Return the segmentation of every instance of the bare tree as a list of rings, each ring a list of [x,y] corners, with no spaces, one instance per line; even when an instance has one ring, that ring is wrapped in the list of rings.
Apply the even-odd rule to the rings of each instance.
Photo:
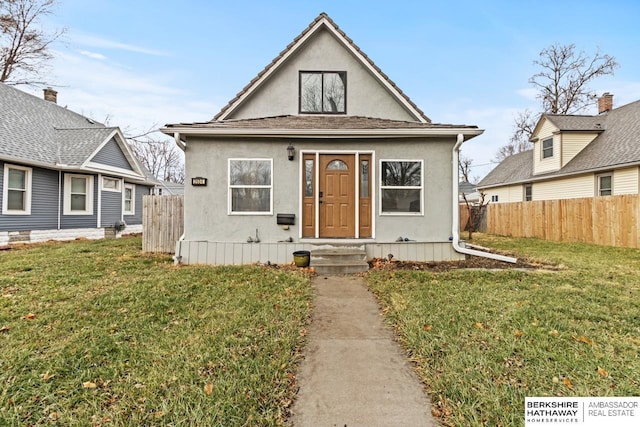
[[[473,161],[473,160],[465,156],[460,156],[459,161],[459,170],[461,175],[464,182],[471,182],[470,178],[470,174]]]
[[[583,51],[577,51],[574,44],[563,45],[555,44],[542,50],[533,64],[539,67],[540,71],[532,76],[528,81],[538,90],[537,97],[541,103],[541,112],[556,114],[574,114],[583,111],[594,103],[596,99],[596,93],[588,87],[597,76],[612,75],[619,65],[614,58],[597,50],[593,56],[589,56]],[[500,161],[509,155],[523,151],[532,147],[528,141],[538,117],[533,115],[531,111],[526,110],[515,118],[514,133],[509,143],[500,149],[496,156],[496,160]]]
[[[183,183],[185,178],[184,155],[177,147],[173,141],[169,139],[152,137],[153,131],[149,131],[138,136],[126,137],[134,153],[140,162],[158,179],[170,182]]]
[[[463,199],[467,208],[469,215],[467,223],[464,229],[468,231],[468,240],[472,240],[473,232],[477,231],[484,212],[490,201],[485,201],[486,194],[481,191],[480,194],[480,199],[477,203],[473,203],[469,201],[464,193],[462,193]]]
[[[46,82],[37,80],[43,77],[46,62],[52,58],[49,47],[54,41],[64,33],[63,29],[48,33],[39,26],[39,20],[44,16],[52,14],[56,0],[0,0],[0,81],[9,84],[46,84]]]

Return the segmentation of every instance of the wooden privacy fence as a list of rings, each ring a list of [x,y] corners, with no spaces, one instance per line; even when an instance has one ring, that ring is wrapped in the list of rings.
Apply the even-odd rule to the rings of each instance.
[[[151,252],[174,253],[176,243],[184,231],[184,218],[183,195],[147,195],[143,197],[143,227],[142,248],[144,252]]]
[[[640,247],[637,230],[640,225],[640,195],[622,195],[614,196],[559,200],[521,202],[498,204],[489,204],[487,208],[487,233],[517,237],[534,237],[549,240],[575,242],[585,242],[606,245],[636,248]]]

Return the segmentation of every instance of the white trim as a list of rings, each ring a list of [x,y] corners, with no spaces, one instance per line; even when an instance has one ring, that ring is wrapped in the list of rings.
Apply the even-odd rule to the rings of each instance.
[[[122,188],[122,179],[120,178],[115,178],[107,176],[101,176],[101,188],[103,191],[116,192],[120,193]],[[106,180],[112,181],[117,183],[116,187],[115,189],[106,187],[105,186],[104,184]]]
[[[33,172],[32,168],[28,167],[4,163],[4,171],[2,205],[2,215],[31,215],[32,185],[32,178]],[[8,207],[8,193],[9,189],[8,185],[9,181],[9,169],[19,170],[25,172],[24,204],[24,210],[10,210]],[[22,189],[13,189],[15,190],[22,191]]]
[[[107,165],[91,162],[87,162],[81,166],[85,169],[97,172],[103,172],[120,175],[124,176],[128,178],[141,179],[143,180],[145,178],[143,175],[139,174],[134,171]]]
[[[126,139],[119,128],[114,128],[107,138],[97,147],[92,154],[88,156],[81,166],[81,168],[95,169],[99,171],[115,172],[123,174],[133,178],[145,178],[143,171],[126,141]],[[134,170],[132,171],[99,163],[92,162],[91,159],[97,155],[112,139],[114,140],[121,150],[130,165]]]
[[[64,206],[63,211],[64,215],[93,215],[93,188],[94,176],[92,175],[75,174],[65,173],[64,180]],[[86,197],[85,202],[85,210],[81,211],[71,211],[71,178],[84,178],[85,180]]]
[[[97,214],[96,226],[98,229],[101,225],[102,203],[102,187],[101,189],[102,175],[98,173],[97,180],[98,178],[97,193]]]
[[[380,159],[379,162],[381,171],[383,170],[382,165],[383,162],[405,162],[420,163],[420,187],[412,186],[382,186],[382,172],[378,179],[379,187],[378,187],[380,199],[381,201],[379,205],[379,212],[380,216],[409,216],[413,217],[418,216],[424,216],[425,180],[424,159]],[[413,190],[420,189],[420,208],[419,212],[384,212],[382,204],[382,192],[384,189],[399,190]]]
[[[135,194],[136,188],[135,184],[128,183],[124,183],[122,195],[122,215],[135,215]],[[129,187],[131,190],[131,210],[129,211],[126,210],[126,191]]]
[[[595,181],[596,187],[595,196],[598,197],[602,197],[609,196],[607,195],[602,195],[601,193],[602,189],[601,184],[601,178],[608,177],[610,177],[610,190],[609,188],[610,193],[609,195],[614,195],[614,175],[613,171],[609,171],[611,172],[606,172],[598,174],[595,175]]]
[[[274,196],[273,185],[274,177],[273,158],[227,158],[227,193],[228,197],[227,204],[227,214],[235,216],[236,215],[257,215],[268,216],[273,215],[273,201]],[[270,169],[270,185],[231,185],[231,161],[268,161]],[[251,188],[268,189],[270,190],[269,211],[232,211],[232,188]]]

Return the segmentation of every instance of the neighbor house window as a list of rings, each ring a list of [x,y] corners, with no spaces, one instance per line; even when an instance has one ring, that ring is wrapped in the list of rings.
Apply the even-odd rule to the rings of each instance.
[[[549,138],[542,141],[542,158],[544,159],[548,158],[553,157],[553,138]]]
[[[491,202],[498,202],[499,200],[499,199],[498,195],[492,195],[491,198]]]
[[[120,190],[121,180],[119,179],[107,177],[103,177],[102,182],[102,189],[108,191],[120,192]]]
[[[532,201],[532,184],[525,184],[524,187],[524,201]]]
[[[394,161],[384,159],[381,163],[380,185],[381,193],[381,213],[386,214],[418,214],[422,212],[423,182],[423,161],[400,160]]]
[[[4,169],[4,178],[2,210],[3,214],[29,215],[31,212],[31,191],[32,169],[27,167],[5,164]]]
[[[93,176],[82,175],[66,174],[64,182],[64,215],[93,215]]]
[[[124,208],[123,210],[125,215],[135,215],[135,186],[132,184],[124,184],[124,202],[123,204]]]
[[[272,192],[273,188],[272,159],[229,159],[229,214],[272,214]]]
[[[313,113],[344,114],[346,111],[346,72],[325,72],[319,71],[313,72],[301,71],[299,78],[299,107],[301,113]]]
[[[607,196],[612,195],[612,174],[604,174],[602,175],[597,175],[598,196]]]

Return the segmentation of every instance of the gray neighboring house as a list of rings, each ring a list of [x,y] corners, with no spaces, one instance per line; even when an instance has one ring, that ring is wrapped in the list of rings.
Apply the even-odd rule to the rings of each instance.
[[[44,90],[45,99],[41,99],[0,82],[0,246],[16,242],[33,242],[51,240],[68,240],[81,237],[93,239],[108,236],[142,231],[142,197],[150,192],[156,184],[136,160],[119,128],[105,126],[56,104],[57,92],[49,88]]]
[[[176,258],[184,263],[243,264],[258,262],[291,262],[293,251],[350,245],[365,251],[367,257],[385,257],[391,252],[397,259],[423,261],[465,258],[458,243],[458,149],[463,142],[484,132],[475,126],[433,123],[353,42],[326,14],[322,13],[209,122],[167,124],[161,131],[172,136],[185,152],[186,168],[184,236],[176,245]]]

